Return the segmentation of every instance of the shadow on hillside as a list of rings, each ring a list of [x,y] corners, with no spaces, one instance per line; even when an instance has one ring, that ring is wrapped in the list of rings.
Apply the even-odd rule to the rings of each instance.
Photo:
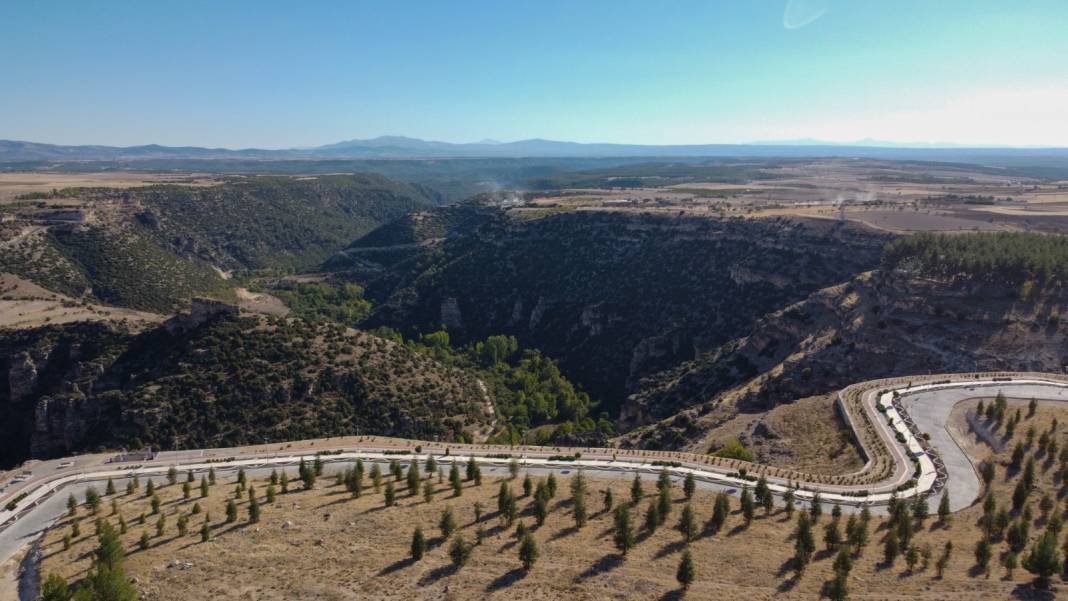
[[[654,556],[655,559],[659,559],[680,551],[686,546],[686,542],[680,540],[664,545]]]
[[[456,573],[458,569],[456,565],[452,563],[449,563],[434,569],[429,572],[422,578],[418,581],[420,586],[426,586],[446,577],[450,576]]]
[[[684,598],[685,594],[685,590],[681,589],[675,589],[667,592],[662,596],[660,597],[660,601],[680,601]]]
[[[378,576],[384,576],[407,568],[414,565],[415,561],[413,558],[409,557],[397,561],[383,568],[378,572]]]
[[[516,568],[500,576],[487,585],[486,592],[492,592],[507,588],[525,577],[527,572],[521,568]]]
[[[549,541],[555,541],[566,537],[574,534],[578,532],[578,527],[574,525],[558,531],[552,535],[549,539]]]
[[[624,560],[623,556],[615,553],[611,553],[602,557],[578,576],[575,581],[582,581],[613,570],[622,565]]]

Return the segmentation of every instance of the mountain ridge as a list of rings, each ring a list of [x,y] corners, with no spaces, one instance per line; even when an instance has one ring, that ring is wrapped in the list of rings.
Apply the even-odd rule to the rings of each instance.
[[[549,157],[572,158],[607,157],[724,157],[728,156],[779,157],[851,156],[867,158],[906,158],[936,160],[968,160],[975,162],[998,157],[1024,158],[1035,157],[1068,159],[1068,148],[974,146],[947,144],[908,144],[869,140],[845,143],[810,140],[756,142],[737,144],[702,144],[656,145],[612,143],[585,143],[534,138],[505,142],[487,140],[469,143],[454,143],[391,135],[367,139],[352,139],[314,147],[269,149],[255,148],[234,149],[150,144],[127,146],[49,144],[29,141],[0,139],[0,162],[67,160],[91,161],[100,160],[141,160],[167,158],[233,159],[240,158],[265,160],[363,158],[492,158]]]

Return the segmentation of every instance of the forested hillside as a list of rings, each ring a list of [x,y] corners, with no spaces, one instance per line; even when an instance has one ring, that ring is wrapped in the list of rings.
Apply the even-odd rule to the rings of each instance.
[[[472,371],[443,363],[396,342],[329,323],[238,316],[227,311],[216,315],[209,311],[197,317],[180,317],[139,335],[123,334],[103,324],[74,324],[0,333],[0,400],[7,409],[0,417],[6,435],[0,459],[6,466],[29,456],[53,456],[98,447],[198,448],[347,434],[373,433],[447,440],[478,440],[490,434],[487,425],[493,418],[493,403]]]
[[[358,272],[375,307],[368,324],[393,326],[409,336],[443,327],[460,343],[498,334],[514,335],[523,347],[536,348],[560,362],[561,369],[613,412],[640,378],[675,365],[748,332],[756,318],[877,265],[885,235],[830,221],[712,219],[617,213],[565,213],[532,220],[515,220],[498,210],[495,215],[472,231],[411,252],[406,258]],[[385,238],[376,232],[368,238]]]
[[[225,273],[268,269],[294,272],[314,267],[349,244],[353,239],[410,212],[432,207],[439,197],[427,188],[396,182],[377,175],[346,175],[342,176],[231,178],[230,182],[208,187],[159,185],[130,189],[89,188],[61,190],[67,213],[76,217],[66,222],[49,221],[52,211],[47,204],[19,206],[20,221],[10,226],[12,239],[0,252],[0,269],[26,278],[46,288],[75,297],[83,296],[110,304],[167,313],[187,303],[193,296],[231,297]]]

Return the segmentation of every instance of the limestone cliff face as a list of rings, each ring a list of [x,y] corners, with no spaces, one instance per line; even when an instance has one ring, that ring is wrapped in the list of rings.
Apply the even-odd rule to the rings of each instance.
[[[757,322],[749,334],[675,368],[644,380],[622,409],[620,422],[631,428],[654,423],[658,426],[628,441],[652,447],[670,438],[677,446],[700,439],[702,432],[740,410],[756,414],[800,398],[830,393],[856,381],[917,373],[1005,369],[1061,372],[1068,363],[1068,326],[1058,317],[1068,306],[1068,289],[1054,285],[1024,300],[1016,288],[943,281],[903,273],[874,271],[862,274],[844,284],[828,287]],[[671,433],[670,417],[685,414],[693,421],[688,434]]]

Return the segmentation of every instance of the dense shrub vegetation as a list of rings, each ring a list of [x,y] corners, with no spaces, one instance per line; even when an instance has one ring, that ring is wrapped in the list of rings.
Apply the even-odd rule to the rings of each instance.
[[[140,227],[133,226],[125,231],[116,231],[101,227],[92,227],[84,231],[56,230],[50,235],[55,248],[71,262],[91,285],[93,296],[109,304],[162,312],[171,311],[185,299],[202,295],[226,296],[228,287],[216,271],[202,261],[175,255],[152,241]]]
[[[883,258],[884,267],[913,270],[929,276],[1015,283],[1019,284],[1029,280],[1045,282],[1055,279],[1063,279],[1068,272],[1068,238],[1034,233],[972,233],[963,235],[918,234],[897,239],[886,246]]]
[[[363,288],[350,282],[338,285],[321,282],[311,283],[283,284],[272,289],[271,293],[282,299],[295,315],[310,321],[328,320],[355,327],[371,313],[371,303],[363,298]]]

